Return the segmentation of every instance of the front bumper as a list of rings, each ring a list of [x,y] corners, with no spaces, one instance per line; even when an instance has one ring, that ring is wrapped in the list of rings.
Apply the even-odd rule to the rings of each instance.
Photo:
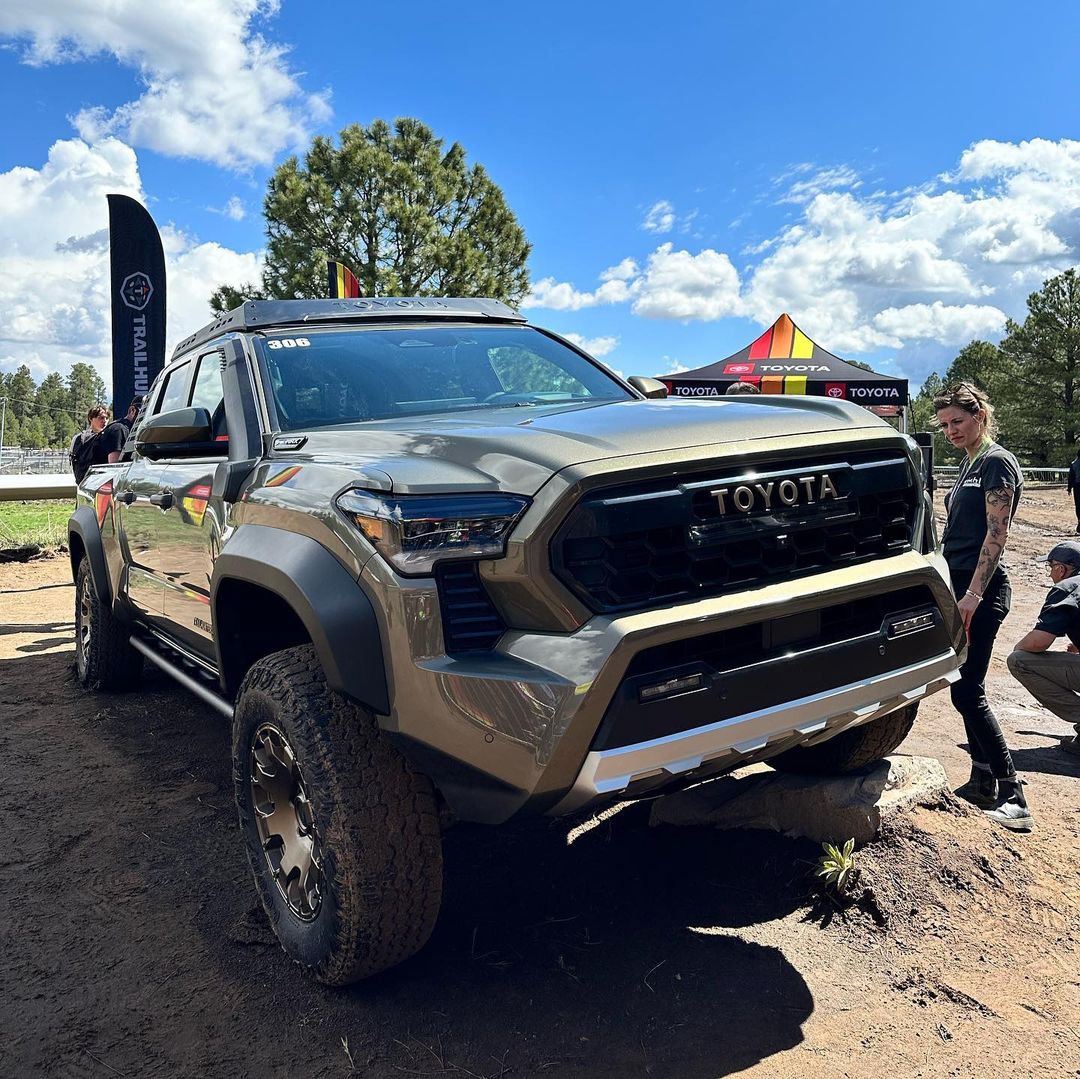
[[[897,557],[666,608],[591,618],[575,632],[563,633],[508,631],[493,652],[449,656],[444,651],[435,583],[396,577],[376,558],[367,563],[361,579],[365,587],[378,595],[391,691],[391,714],[380,722],[418,769],[431,776],[456,816],[495,824],[521,812],[569,813],[598,800],[639,793],[731,768],[870,720],[944,687],[955,677],[964,634],[938,557],[909,553]],[[934,612],[935,636],[921,649],[897,648],[884,637],[880,648],[890,650],[869,678],[838,659],[835,676],[808,693],[793,685],[790,699],[770,699],[759,707],[743,693],[737,712],[701,724],[701,710],[687,709],[687,728],[613,745],[598,736],[637,656],[678,644],[685,659],[723,630],[784,620],[894,591],[921,589]]]

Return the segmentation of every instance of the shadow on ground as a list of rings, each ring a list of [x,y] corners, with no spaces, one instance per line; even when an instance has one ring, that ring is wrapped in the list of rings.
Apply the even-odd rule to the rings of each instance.
[[[306,979],[262,933],[234,819],[226,726],[215,714],[150,670],[138,695],[88,695],[75,683],[68,653],[7,659],[0,670],[19,703],[0,727],[0,752],[10,764],[0,775],[0,809],[11,812],[18,838],[0,872],[0,981],[12,989],[0,1026],[0,1062],[5,1073],[98,1071],[146,1075],[351,1074],[343,1037],[358,1075],[389,1076],[439,1074],[706,1077],[731,1074],[798,1044],[814,1001],[802,976],[778,949],[739,938],[739,927],[769,923],[804,904],[812,845],[767,833],[647,827],[648,806],[632,806],[566,842],[574,822],[536,820],[494,829],[460,825],[445,836],[446,881],[442,913],[432,939],[420,955],[397,969],[346,991],[329,991]]]

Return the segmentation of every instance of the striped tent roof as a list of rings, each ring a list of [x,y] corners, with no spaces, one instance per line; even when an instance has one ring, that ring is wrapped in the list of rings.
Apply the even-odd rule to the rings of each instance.
[[[672,396],[693,397],[721,396],[732,382],[752,382],[765,394],[806,394],[852,400],[865,405],[902,405],[908,402],[908,380],[861,369],[829,352],[811,339],[784,313],[760,336],[742,349],[724,359],[694,370],[658,377],[667,385]]]

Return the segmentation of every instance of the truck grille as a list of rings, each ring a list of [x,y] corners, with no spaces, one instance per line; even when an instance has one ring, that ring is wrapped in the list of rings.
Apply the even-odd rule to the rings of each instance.
[[[911,549],[918,491],[906,455],[885,456],[878,454],[823,455],[812,462],[768,461],[736,470],[704,472],[604,488],[589,493],[575,506],[552,542],[551,557],[555,574],[594,612],[631,610],[717,595],[747,587],[902,553]]]

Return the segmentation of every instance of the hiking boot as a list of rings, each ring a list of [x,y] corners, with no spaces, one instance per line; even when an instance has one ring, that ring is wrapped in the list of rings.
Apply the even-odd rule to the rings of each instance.
[[[1068,753],[1080,756],[1080,734],[1070,739],[1068,739],[1061,742],[1059,748]]]
[[[997,805],[999,798],[998,782],[988,769],[973,765],[969,780],[955,790],[956,796],[981,809],[991,809]]]
[[[998,780],[999,794],[997,804],[992,808],[984,810],[985,815],[991,820],[1012,831],[1019,832],[1030,832],[1034,826],[1034,819],[1027,804],[1023,791],[1022,781],[1018,780]]]

